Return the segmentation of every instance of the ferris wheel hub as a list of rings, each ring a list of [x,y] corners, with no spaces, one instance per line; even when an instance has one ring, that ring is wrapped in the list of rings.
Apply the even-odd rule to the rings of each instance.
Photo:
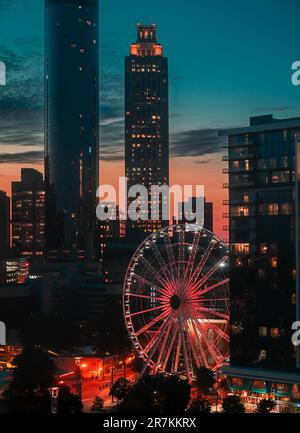
[[[173,310],[177,310],[179,309],[181,304],[181,300],[179,296],[177,295],[173,295],[170,299],[170,305]]]

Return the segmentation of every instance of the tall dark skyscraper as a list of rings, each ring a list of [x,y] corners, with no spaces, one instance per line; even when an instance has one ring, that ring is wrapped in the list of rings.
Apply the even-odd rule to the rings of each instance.
[[[99,182],[99,9],[99,0],[46,0],[45,33],[45,90],[46,94],[45,125],[45,171],[46,193],[46,246],[48,258],[80,259],[93,260],[96,226],[96,192]]]
[[[163,56],[163,47],[157,42],[155,25],[145,25],[137,24],[137,41],[130,46],[130,55],[125,58],[125,165],[129,188],[133,185],[139,184],[145,186],[149,193],[149,221],[138,221],[138,226],[145,232],[151,232],[162,227],[161,212],[155,215],[155,221],[150,221],[151,204],[155,201],[161,201],[161,196],[151,197],[151,185],[169,185],[169,113],[168,90],[168,59]]]
[[[10,200],[4,191],[0,191],[0,259],[4,259],[8,257],[10,249]]]
[[[279,120],[270,115],[251,118],[249,127],[222,131],[221,135],[228,135],[229,185],[229,231],[230,253],[230,321],[230,368],[223,368],[224,372],[231,378],[231,385],[234,390],[251,392],[253,400],[263,394],[271,394],[277,399],[288,398],[295,401],[300,392],[300,366],[297,362],[297,348],[292,344],[293,324],[299,317],[299,255],[296,255],[299,224],[299,173],[297,177],[297,159],[299,165],[299,154],[300,146],[296,147],[296,138],[300,130],[300,118]]]
[[[14,254],[18,257],[28,257],[36,259],[42,257],[44,252],[45,210],[45,196],[43,175],[35,169],[21,169],[21,181],[12,182],[12,246]]]

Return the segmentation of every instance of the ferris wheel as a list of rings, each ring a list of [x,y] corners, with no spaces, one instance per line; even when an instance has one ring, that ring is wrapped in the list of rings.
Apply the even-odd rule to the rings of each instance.
[[[157,233],[153,233],[139,246],[129,265],[123,287],[123,307],[126,326],[133,344],[139,355],[150,368],[152,372],[178,373],[190,378],[194,375],[195,369],[203,366],[215,370],[224,363],[228,356],[229,340],[228,330],[229,322],[229,313],[227,265],[228,253],[226,245],[212,233],[198,225],[183,224],[164,228]]]

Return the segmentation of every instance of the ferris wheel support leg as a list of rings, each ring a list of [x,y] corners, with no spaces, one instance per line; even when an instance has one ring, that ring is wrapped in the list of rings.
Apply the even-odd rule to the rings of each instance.
[[[159,368],[161,361],[162,358],[165,351],[167,342],[169,337],[172,325],[172,320],[170,320],[169,324],[166,331],[164,340],[160,351],[159,356],[156,363],[154,372],[156,373]]]
[[[178,334],[177,347],[176,351],[175,362],[172,371],[172,373],[177,373],[178,369],[179,360],[181,344],[181,339],[180,328]],[[179,329],[179,326],[178,327]]]
[[[202,344],[202,343],[199,337],[197,328],[194,321],[194,318],[192,318],[192,326],[194,330],[195,335],[197,342],[197,346],[199,349],[200,353],[200,357],[203,363],[206,368],[210,368],[209,367],[204,351],[203,353]],[[201,334],[202,336],[202,333]],[[196,346],[195,347],[196,349]]]
[[[179,318],[179,325],[181,337],[182,348],[184,359],[185,367],[187,374],[189,382],[190,380],[190,371],[189,367],[187,350],[185,340],[184,332],[182,322],[182,317],[180,313]]]
[[[175,342],[176,337],[178,334],[178,324],[176,323],[171,339],[167,352],[165,357],[164,357],[162,370],[164,371],[166,368],[168,361],[170,357],[171,352]]]
[[[149,357],[151,360],[161,340],[167,325],[168,325],[170,318],[171,320],[172,315],[166,319],[164,324],[158,337],[149,356]],[[148,365],[146,362],[140,374],[139,378],[143,377]]]

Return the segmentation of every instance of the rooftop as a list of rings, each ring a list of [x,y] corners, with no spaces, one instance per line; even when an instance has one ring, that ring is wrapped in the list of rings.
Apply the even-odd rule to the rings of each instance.
[[[249,126],[233,128],[229,129],[219,130],[219,136],[225,136],[245,134],[249,133],[262,132],[284,129],[300,128],[300,117],[291,118],[285,119],[278,119],[274,118],[272,114],[267,114],[269,115],[258,116],[250,118]]]

